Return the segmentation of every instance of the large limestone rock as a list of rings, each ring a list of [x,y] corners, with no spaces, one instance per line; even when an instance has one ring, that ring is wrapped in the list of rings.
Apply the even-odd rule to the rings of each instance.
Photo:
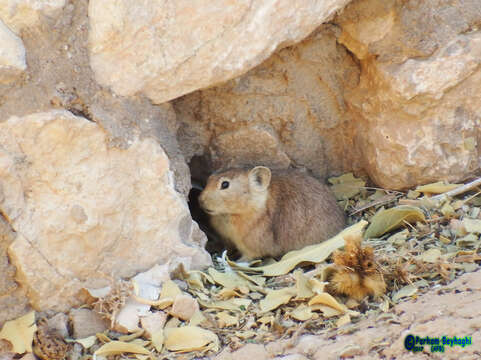
[[[57,16],[65,5],[66,0],[0,0],[0,17],[14,32],[19,33],[24,28],[40,25],[42,17],[53,17]]]
[[[0,83],[9,83],[15,80],[26,68],[25,48],[21,39],[17,36],[0,20]]]
[[[241,77],[231,80],[220,86],[195,92],[173,101],[181,127],[178,133],[179,141],[187,160],[195,156],[209,160],[213,169],[257,163],[282,168],[292,165],[307,167],[320,177],[351,170],[360,164],[359,157],[352,147],[353,125],[344,100],[346,90],[358,86],[359,69],[346,50],[336,43],[336,27],[324,26],[314,34],[299,44],[279,51],[262,64]],[[197,171],[206,167],[204,162],[197,166],[191,166],[194,176],[202,178],[204,174],[199,175]]]
[[[0,209],[18,235],[9,249],[9,255],[17,269],[17,279],[27,290],[30,301],[35,308],[64,311],[77,303],[76,294],[80,288],[105,285],[105,279],[132,276],[151,267],[157,263],[182,263],[187,267],[197,268],[209,264],[210,258],[203,248],[205,237],[191,219],[185,200],[174,188],[169,160],[160,146],[152,139],[134,140],[127,149],[109,147],[106,133],[96,124],[65,111],[53,111],[22,117],[13,117],[0,125]]]
[[[36,1],[30,0],[23,5],[30,3],[40,13],[37,26],[22,30],[22,39],[28,54],[28,66],[23,75],[16,82],[6,85],[0,84],[0,121],[4,121],[11,116],[23,116],[34,113],[48,111],[54,107],[69,110],[75,114],[79,114],[96,122],[109,133],[109,145],[124,148],[136,137],[152,137],[156,139],[169,157],[175,177],[175,186],[182,194],[187,195],[190,188],[190,173],[175,137],[178,125],[175,113],[170,104],[154,105],[146,98],[141,96],[128,98],[119,97],[97,84],[89,64],[87,44],[88,34],[87,0],[78,0],[70,2],[60,9],[61,1]]]
[[[398,189],[438,180],[460,181],[481,167],[481,146],[479,142],[481,135],[481,34],[479,27],[481,20],[481,4],[478,0],[458,1],[433,0],[427,1],[408,1],[402,4],[396,1],[374,0],[353,1],[335,21],[343,28],[339,39],[360,61],[362,70],[359,86],[346,94],[345,98],[352,112],[357,129],[354,141],[362,159],[365,168],[374,181],[384,187]]]
[[[278,48],[300,41],[351,0],[299,0],[285,1],[281,0],[265,1],[239,0],[183,0],[159,2],[152,0],[133,1],[125,0],[90,0],[89,4],[91,65],[100,84],[111,87],[116,93],[126,96],[142,92],[156,103],[162,103],[198,89],[222,82],[244,73],[264,60]]]

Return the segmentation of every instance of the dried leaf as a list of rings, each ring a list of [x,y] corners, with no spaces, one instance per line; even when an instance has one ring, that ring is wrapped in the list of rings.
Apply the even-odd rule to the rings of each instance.
[[[409,285],[405,286],[395,293],[392,297],[393,302],[396,302],[402,298],[407,297],[409,297],[417,293],[418,289],[416,286],[411,284],[412,285]]]
[[[314,304],[316,305],[311,305],[310,307],[312,311],[320,311],[322,312],[324,317],[328,318],[341,315],[345,312],[343,312],[326,305],[320,304]]]
[[[209,274],[215,282],[221,285],[226,288],[237,288],[241,286],[246,286],[249,284],[247,280],[242,278],[234,272],[227,272],[223,273],[218,271],[213,268],[209,268],[208,271]]]
[[[455,211],[453,207],[450,203],[446,202],[442,207],[440,210],[443,215],[448,218],[452,217],[455,215]]]
[[[208,345],[213,344],[213,350],[217,351],[219,344],[219,340],[216,334],[211,331],[195,326],[186,326],[181,328],[165,329],[165,340],[164,345],[169,351],[182,352],[199,351],[206,350]]]
[[[478,236],[472,233],[469,234],[456,240],[456,245],[459,247],[471,247],[475,246],[479,243],[479,239]]]
[[[314,292],[311,290],[311,286],[309,284],[309,278],[299,269],[294,272],[294,274],[296,281],[297,299],[303,299],[310,298],[314,296]]]
[[[402,246],[406,241],[410,234],[408,229],[405,229],[401,231],[394,234],[389,237],[388,237],[387,241],[391,243],[396,246]]]
[[[97,340],[97,336],[93,335],[86,338],[80,339],[76,339],[75,342],[80,343],[84,349],[88,349],[89,348],[95,344]]]
[[[324,281],[320,281],[315,278],[311,278],[308,282],[309,282],[309,285],[315,294],[320,294],[325,292],[325,288],[328,283]],[[325,279],[324,276],[325,276],[324,274],[328,273],[332,267],[326,267],[325,270],[323,270],[323,279]]]
[[[175,282],[171,280],[167,280],[167,281],[163,283],[161,292],[158,300],[157,301],[160,305],[156,306],[162,309],[163,309],[173,304],[173,302],[176,296],[182,294],[182,292],[178,286]]]
[[[238,275],[243,278],[258,286],[262,286],[261,287],[265,285],[266,279],[265,277],[258,275],[250,275],[250,276],[242,272],[238,272]]]
[[[191,326],[195,326],[199,325],[205,321],[206,321],[206,319],[202,312],[203,311],[197,310],[192,317],[189,322],[190,327]]]
[[[27,352],[32,352],[32,348],[33,336],[37,329],[35,322],[35,312],[33,311],[25,315],[14,320],[9,321],[5,322],[4,326],[0,332],[0,339],[4,339],[8,341],[12,344],[12,352],[20,354]]]
[[[361,179],[355,178],[352,173],[348,173],[338,177],[332,177],[327,180],[332,184],[331,188],[337,200],[346,200],[353,197],[359,193],[361,188],[365,186],[365,182]]]
[[[91,296],[95,298],[102,298],[108,296],[111,291],[111,287],[110,286],[106,286],[108,287],[98,288],[99,289],[84,288],[88,293]]]
[[[361,220],[361,221],[345,229],[334,237],[319,244],[308,246],[300,250],[292,251],[283,256],[280,261],[269,265],[258,267],[253,269],[262,271],[265,276],[275,276],[287,274],[290,271],[297,265],[301,263],[319,263],[323,261],[335,250],[343,246],[344,246],[344,236],[351,234],[357,234],[361,232],[363,228],[367,225],[367,221]]]
[[[311,319],[313,315],[311,308],[305,305],[306,304],[301,304],[290,313],[290,316],[295,319],[301,321],[305,321]]]
[[[118,340],[124,342],[129,342],[138,338],[144,334],[144,330],[141,329],[133,333],[128,335],[124,335],[119,337]]]
[[[242,294],[233,289],[229,288],[224,288],[217,293],[217,297],[223,300],[230,299],[236,297],[242,297]]]
[[[425,262],[432,263],[436,263],[441,256],[441,252],[439,249],[433,248],[426,251],[420,255],[420,259]]]
[[[412,223],[418,221],[425,221],[425,217],[423,211],[417,207],[405,205],[401,205],[396,207],[385,210],[382,210],[375,214],[371,220],[371,224],[367,229],[364,235],[365,238],[375,238],[402,226],[405,222]]]
[[[216,315],[218,319],[220,329],[221,328],[238,325],[239,319],[238,317],[230,315],[227,311],[223,311],[216,314]]]
[[[339,327],[344,326],[342,325],[349,324],[351,322],[351,318],[349,314],[346,314],[342,316],[336,321],[336,326]]]
[[[339,311],[342,313],[346,312],[348,310],[346,306],[345,305],[340,303],[331,295],[327,293],[322,293],[315,296],[309,301],[308,305],[314,305],[319,304],[326,305]]]
[[[221,301],[207,302],[200,300],[198,301],[201,306],[208,308],[214,308],[223,310],[236,311],[245,311],[251,303],[252,301],[248,299],[238,298],[232,298],[232,299]]]
[[[415,189],[418,192],[434,194],[440,194],[457,188],[458,187],[464,185],[462,184],[446,184],[442,182],[438,182],[429,184],[425,185],[419,186]]]
[[[112,355],[117,355],[125,353],[142,354],[146,355],[150,355],[150,352],[144,347],[133,343],[129,343],[120,341],[112,341],[103,345],[97,350],[95,351],[94,355],[101,355],[105,356]]]
[[[156,351],[160,353],[162,351],[164,339],[164,333],[163,329],[161,329],[151,334],[151,341]]]
[[[270,290],[265,298],[265,299],[260,300],[259,305],[262,313],[264,313],[275,309],[281,305],[288,303],[293,296],[296,295],[296,290],[293,286],[289,288],[285,288],[278,290]]]
[[[235,332],[235,335],[240,338],[240,339],[245,340],[253,338],[257,335],[255,331],[249,330],[245,331],[239,331]]]
[[[462,221],[463,225],[467,232],[472,233],[476,233],[481,234],[481,220],[477,219],[464,218]]]

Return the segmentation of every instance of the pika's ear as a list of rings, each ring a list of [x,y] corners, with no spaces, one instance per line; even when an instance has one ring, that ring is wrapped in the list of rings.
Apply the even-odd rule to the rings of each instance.
[[[248,175],[249,183],[250,187],[258,191],[264,191],[269,187],[271,179],[271,171],[269,168],[262,166],[257,166],[250,170]]]

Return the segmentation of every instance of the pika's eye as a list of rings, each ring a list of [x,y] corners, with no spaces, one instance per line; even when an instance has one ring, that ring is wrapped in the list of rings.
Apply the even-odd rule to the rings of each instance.
[[[229,182],[227,181],[223,181],[221,184],[221,189],[227,189],[229,186]]]

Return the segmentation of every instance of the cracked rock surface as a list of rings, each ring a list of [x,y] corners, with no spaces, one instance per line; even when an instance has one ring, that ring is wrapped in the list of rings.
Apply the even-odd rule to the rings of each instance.
[[[10,258],[17,269],[16,279],[26,288],[32,306],[38,310],[53,309],[57,311],[64,311],[79,303],[76,295],[80,288],[105,286],[108,278],[130,277],[159,263],[175,265],[181,262],[187,267],[197,268],[209,263],[211,258],[203,248],[205,237],[191,220],[186,201],[174,188],[170,162],[162,148],[152,139],[135,140],[128,149],[108,148],[107,133],[96,124],[69,112],[56,110],[22,117],[13,117],[0,125],[0,182],[2,211],[17,235],[9,249]]]

